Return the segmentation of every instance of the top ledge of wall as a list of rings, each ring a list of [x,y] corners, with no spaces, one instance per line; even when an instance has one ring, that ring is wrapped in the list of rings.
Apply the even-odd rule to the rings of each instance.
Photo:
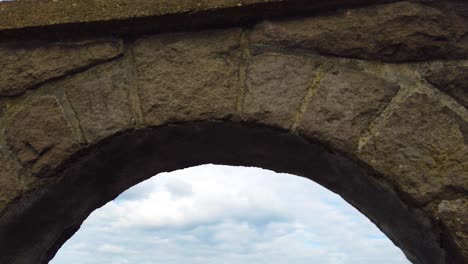
[[[39,38],[49,36],[62,38],[86,35],[122,35],[192,29],[204,27],[219,27],[240,24],[265,18],[308,13],[336,9],[344,7],[393,2],[398,0],[249,0],[97,0],[17,0],[13,1],[0,2],[0,39],[12,38],[17,39],[27,37]],[[433,0],[419,0],[418,2],[430,2]]]

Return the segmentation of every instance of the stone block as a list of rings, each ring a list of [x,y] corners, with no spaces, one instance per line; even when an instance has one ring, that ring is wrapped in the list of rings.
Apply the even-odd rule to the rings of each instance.
[[[247,69],[247,75],[245,93],[242,116],[244,120],[252,122],[257,122],[288,129],[292,126],[300,109],[302,103],[314,81],[317,76],[318,63],[310,59],[292,55],[287,55],[275,53],[267,53],[252,57],[251,63]]]
[[[436,214],[439,219],[450,232],[454,237],[455,242],[459,248],[465,258],[468,259],[468,198],[464,197],[453,200],[444,200],[439,203]]]
[[[5,133],[6,142],[17,156],[23,165],[31,168],[32,173],[40,176],[45,175],[56,167],[65,160],[79,148],[78,142],[73,133],[72,129],[65,119],[62,111],[55,97],[44,96],[34,99],[20,110],[11,116],[6,124]]]
[[[0,213],[4,208],[4,207],[16,197],[23,191],[24,187],[20,180],[18,175],[19,169],[18,165],[10,156],[3,152],[0,152]]]
[[[449,192],[454,189],[468,190],[468,124],[466,120],[441,103],[438,99],[419,92],[414,92],[393,107],[392,112],[374,127],[371,134],[367,140],[360,148],[358,155],[374,168],[390,178],[399,188],[416,202],[424,203],[429,201],[435,196],[444,196],[444,192]]]
[[[0,96],[12,96],[22,94],[27,90],[50,79],[60,77],[77,70],[92,66],[99,63],[116,57],[122,53],[122,43],[119,41],[89,41],[85,42],[61,43],[39,43],[33,42],[29,43],[17,42],[0,44]]]
[[[132,84],[124,65],[124,61],[121,60],[97,66],[94,68],[67,79],[64,83],[61,83],[77,117],[84,137],[88,143],[95,143],[100,140],[116,133],[127,129],[133,126],[133,119],[130,110],[128,95]]]
[[[240,47],[240,39],[241,31],[237,29],[220,31],[208,31],[193,33],[177,33],[160,35],[137,40],[134,50],[141,108],[145,125],[156,126],[175,121],[206,120],[225,119],[235,114],[239,87]]]
[[[391,100],[399,90],[398,84],[390,82],[368,73],[342,67],[336,67],[330,72],[325,72],[323,77],[303,116],[299,129],[300,133],[310,137],[319,139],[330,144],[334,147],[349,152],[353,152],[357,148],[359,139],[369,126],[371,122]]]
[[[339,12],[309,17],[303,17],[262,23],[256,26],[251,36],[252,42],[258,45],[278,46],[284,48],[297,48],[325,54],[364,59],[391,61],[417,61],[441,58],[457,58],[468,57],[468,46],[456,42],[456,36],[462,34],[463,27],[468,28],[466,24],[461,25],[453,23],[454,19],[437,9],[421,4],[406,2],[399,2],[389,4],[351,9],[345,9]]]
[[[430,70],[431,71],[426,72],[425,77],[430,83],[442,91],[446,93],[451,96],[461,104],[467,108],[468,108],[468,66],[445,65],[439,68]]]

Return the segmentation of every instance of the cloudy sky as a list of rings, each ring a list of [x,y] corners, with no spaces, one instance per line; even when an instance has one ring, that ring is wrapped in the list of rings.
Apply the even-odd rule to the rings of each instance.
[[[119,264],[130,263],[147,264],[151,263],[178,264],[243,264],[254,263],[283,264],[321,263],[325,264],[352,263],[377,263],[382,264],[409,263],[399,249],[367,219],[338,196],[309,180],[288,174],[279,174],[266,170],[255,168],[204,165],[174,172],[160,174],[126,191],[115,200],[94,212],[85,222],[82,227],[62,248],[51,263],[56,264],[100,264],[104,263]]]

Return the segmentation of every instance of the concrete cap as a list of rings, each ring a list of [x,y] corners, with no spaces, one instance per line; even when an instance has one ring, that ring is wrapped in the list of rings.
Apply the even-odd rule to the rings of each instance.
[[[221,27],[227,25],[233,26],[252,21],[266,18],[317,12],[345,7],[381,3],[394,2],[398,0],[255,0],[15,0],[11,1],[0,2],[0,41],[9,38],[17,39],[26,37],[39,38],[46,36],[54,36],[58,38],[63,38],[97,34],[101,35],[106,34],[116,35],[135,34],[207,27]]]

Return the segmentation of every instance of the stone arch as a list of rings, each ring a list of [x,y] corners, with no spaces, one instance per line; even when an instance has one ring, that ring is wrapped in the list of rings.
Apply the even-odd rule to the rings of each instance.
[[[416,263],[443,262],[453,263],[456,259],[452,248],[439,248],[440,231],[421,210],[409,205],[400,198],[395,189],[371,169],[328,148],[321,144],[290,133],[269,127],[231,122],[197,122],[178,124],[127,132],[101,143],[70,161],[58,175],[53,177],[58,180],[36,189],[17,201],[14,209],[5,213],[0,222],[0,229],[2,249],[2,263],[47,263],[66,240],[75,232],[90,213],[130,187],[160,172],[174,170],[207,163],[250,166],[256,166],[304,176],[317,182],[340,195],[372,220],[404,251],[408,258]]]
[[[230,165],[250,165],[305,176],[338,193],[372,220],[416,263],[463,263],[467,256],[468,170],[466,76],[467,71],[466,18],[462,4],[427,4],[397,1],[396,3],[330,10],[326,13],[278,19],[233,27],[164,33],[129,31],[111,35],[101,33],[76,39],[35,39],[28,41],[14,38],[0,44],[0,105],[1,109],[0,168],[0,261],[8,263],[35,263],[48,261],[90,212],[132,185],[161,171],[172,170],[209,162]]]

